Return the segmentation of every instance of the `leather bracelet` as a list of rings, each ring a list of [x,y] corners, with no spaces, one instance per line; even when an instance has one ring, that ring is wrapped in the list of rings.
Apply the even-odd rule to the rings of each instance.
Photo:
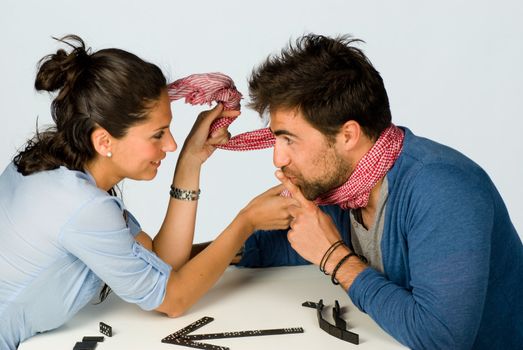
[[[323,256],[320,262],[319,267],[320,271],[327,275],[328,274],[325,270],[325,266],[330,256],[335,250],[337,248],[341,245],[342,245],[345,243],[341,240],[337,240],[339,241],[334,242],[327,250]]]
[[[194,201],[198,200],[200,195],[201,191],[200,189],[196,190],[187,190],[178,188],[171,185],[169,195],[173,198],[180,200],[190,201]]]
[[[345,262],[352,256],[356,256],[358,255],[353,252],[350,252],[350,253],[343,257],[337,264],[333,270],[331,276],[331,282],[335,285],[339,285],[339,283],[336,279],[335,276],[338,270],[344,262]]]

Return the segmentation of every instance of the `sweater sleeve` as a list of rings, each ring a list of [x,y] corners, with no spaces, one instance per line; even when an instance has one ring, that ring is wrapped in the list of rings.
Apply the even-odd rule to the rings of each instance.
[[[249,267],[262,267],[285,266],[304,265],[310,263],[304,259],[292,248],[287,239],[287,234],[288,230],[276,230],[274,231],[258,231],[251,235],[245,244],[243,254],[238,266]],[[348,237],[348,212],[341,209],[335,205],[321,206],[319,207],[332,218],[339,231],[346,243],[349,242]]]
[[[237,266],[248,267],[264,267],[287,266],[304,265],[309,263],[299,255],[290,245],[287,239],[287,230],[275,230],[273,231],[258,231],[251,235],[245,243],[242,257]]]
[[[414,349],[471,349],[479,327],[486,293],[489,270],[490,243],[494,211],[491,192],[493,185],[482,171],[465,171],[458,167],[432,165],[423,167],[408,185],[409,189],[401,192],[401,197],[394,202],[395,210],[407,213],[389,230],[398,229],[405,240],[405,264],[410,275],[404,287],[391,281],[386,276],[370,268],[358,275],[348,292],[355,305],[361,310],[367,313],[385,330],[402,343]]]

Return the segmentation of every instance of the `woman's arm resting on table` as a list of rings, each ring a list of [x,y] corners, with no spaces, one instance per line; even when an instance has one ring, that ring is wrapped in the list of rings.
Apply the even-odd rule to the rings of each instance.
[[[295,205],[295,200],[280,196],[284,186],[279,185],[270,189],[254,199],[242,210],[225,230],[210,244],[198,254],[178,269],[173,269],[169,278],[165,297],[163,303],[156,309],[172,317],[181,315],[209,290],[223,273],[240,249],[247,237],[255,230],[280,229],[288,228],[290,220],[289,207]]]

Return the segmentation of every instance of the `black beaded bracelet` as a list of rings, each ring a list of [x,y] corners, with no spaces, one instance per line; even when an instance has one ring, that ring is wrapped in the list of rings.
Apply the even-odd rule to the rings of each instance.
[[[321,270],[324,274],[328,274],[325,270],[325,266],[330,256],[334,251],[335,249],[341,245],[342,245],[345,243],[341,240],[337,240],[339,241],[334,242],[327,250],[323,256],[320,262],[319,266],[320,272]]]
[[[343,257],[337,264],[333,270],[331,276],[331,282],[336,285],[339,285],[339,283],[336,279],[335,276],[338,270],[344,262],[348,260],[351,256],[356,256],[358,255],[353,252],[350,252],[350,253]]]

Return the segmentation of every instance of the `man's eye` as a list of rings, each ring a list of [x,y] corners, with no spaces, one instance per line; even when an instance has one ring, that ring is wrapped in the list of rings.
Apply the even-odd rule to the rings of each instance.
[[[292,144],[293,141],[289,138],[288,137],[284,137],[284,139],[287,145],[288,143],[288,145]]]

